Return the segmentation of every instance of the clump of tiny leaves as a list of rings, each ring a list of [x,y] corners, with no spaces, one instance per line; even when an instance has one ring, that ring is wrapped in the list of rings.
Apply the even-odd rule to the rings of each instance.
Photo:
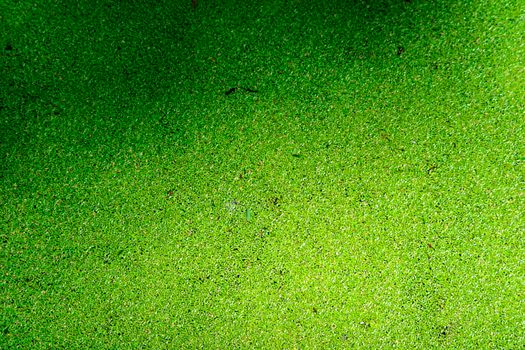
[[[0,45],[2,65],[0,100],[1,287],[0,348],[331,348],[466,348],[520,348],[525,345],[523,288],[525,156],[523,118],[524,94],[523,3],[486,0],[476,4],[466,1],[285,2],[199,1],[196,7],[182,1],[132,2],[58,0],[35,3],[27,1],[3,4]]]

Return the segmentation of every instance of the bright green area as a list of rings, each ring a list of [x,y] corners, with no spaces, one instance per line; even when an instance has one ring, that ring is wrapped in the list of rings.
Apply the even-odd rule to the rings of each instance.
[[[403,0],[363,1],[201,1],[194,12],[190,1],[6,0],[0,6],[0,119],[1,287],[0,348],[63,349],[107,348],[299,349],[522,349],[525,345],[525,38],[525,3],[521,0],[444,1]],[[239,86],[256,89],[256,93],[240,90],[226,96],[227,89]]]

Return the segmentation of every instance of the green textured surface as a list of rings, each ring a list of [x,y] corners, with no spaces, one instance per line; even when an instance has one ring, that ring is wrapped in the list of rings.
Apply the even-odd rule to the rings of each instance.
[[[525,345],[525,129],[525,3],[519,0],[447,1],[200,1],[194,12],[189,1],[128,1],[78,0],[4,1],[0,5],[0,117],[1,289],[0,348],[189,348],[221,349],[272,348],[522,349]],[[257,94],[240,89],[224,95],[232,87],[256,88]]]

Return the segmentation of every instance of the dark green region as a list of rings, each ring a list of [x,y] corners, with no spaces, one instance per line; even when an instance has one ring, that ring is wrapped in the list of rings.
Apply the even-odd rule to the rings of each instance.
[[[0,349],[442,349],[519,349],[525,347],[525,240],[525,73],[525,3],[521,0],[456,0],[310,1],[170,0],[148,1],[82,0],[0,1]]]

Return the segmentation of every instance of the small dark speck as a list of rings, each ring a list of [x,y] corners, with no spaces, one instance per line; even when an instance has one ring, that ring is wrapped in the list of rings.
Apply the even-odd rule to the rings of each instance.
[[[11,44],[7,44],[5,47],[6,52],[7,51],[9,51],[13,50],[13,48]]]
[[[430,174],[436,170],[437,168],[437,166],[436,165],[432,165],[427,169],[427,173]]]
[[[405,51],[404,47],[400,46],[398,46],[397,51],[397,55],[400,56],[405,52]]]
[[[225,95],[229,95],[233,93],[238,89],[236,88],[231,88],[225,92]]]
[[[448,335],[449,331],[449,327],[448,326],[444,326],[446,327],[443,327],[439,334],[440,337],[446,337]]]
[[[294,154],[296,153],[292,154],[293,157],[297,158],[301,158],[304,157],[300,154]]]

